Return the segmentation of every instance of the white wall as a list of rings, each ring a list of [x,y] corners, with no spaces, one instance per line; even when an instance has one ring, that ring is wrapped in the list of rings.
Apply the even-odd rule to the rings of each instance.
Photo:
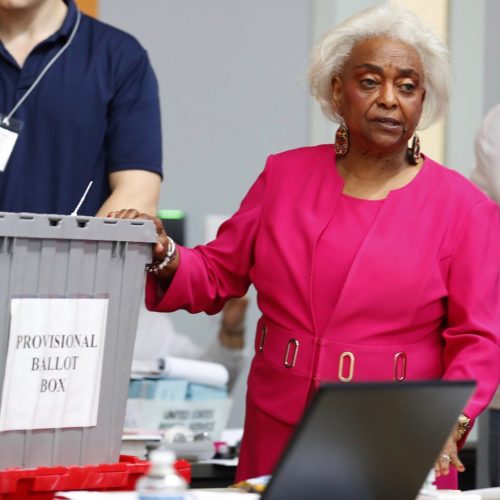
[[[499,28],[500,14],[500,0],[486,0],[484,15],[485,22],[483,34],[484,38],[484,53],[483,57],[484,65],[484,103],[483,110],[485,114],[488,111],[495,105],[500,103],[500,32]],[[468,26],[463,26],[464,30]]]
[[[453,75],[453,83],[450,106],[447,123],[447,145],[446,164],[458,170],[468,176],[474,163],[474,137],[484,113],[483,103],[485,98],[483,94],[485,63],[485,0],[476,0],[472,2],[465,0],[452,0],[450,4],[449,43],[451,51]]]
[[[236,210],[242,197],[263,168],[266,157],[271,153],[304,145],[309,139],[309,94],[304,78],[310,43],[310,2],[302,0],[197,0],[101,0],[100,19],[134,34],[148,51],[160,84],[162,107],[165,179],[162,186],[160,207],[182,209],[187,213],[187,244],[194,245],[203,241],[205,217],[210,213],[230,214]],[[180,312],[173,315],[178,328],[193,335],[202,343],[208,343],[215,334],[218,322],[203,315],[193,316]],[[245,383],[245,375],[236,388],[237,394],[230,425],[241,426],[243,418]],[[258,316],[257,308],[253,297],[248,318],[249,353]]]

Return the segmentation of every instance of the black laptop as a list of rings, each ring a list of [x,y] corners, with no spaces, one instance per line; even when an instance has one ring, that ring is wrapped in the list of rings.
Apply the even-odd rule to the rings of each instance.
[[[262,496],[262,500],[414,500],[459,415],[462,411],[474,388],[474,382],[434,382],[394,383],[328,384],[320,387],[294,434]]]

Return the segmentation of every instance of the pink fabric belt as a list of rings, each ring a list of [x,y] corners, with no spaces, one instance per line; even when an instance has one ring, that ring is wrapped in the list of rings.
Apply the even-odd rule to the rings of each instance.
[[[262,356],[268,364],[285,373],[314,380],[317,384],[321,381],[347,382],[364,381],[384,381],[425,380],[442,377],[443,372],[443,346],[438,336],[433,332],[420,342],[408,344],[393,344],[378,346],[371,346],[338,342],[329,338],[315,338],[308,332],[288,331],[273,324],[262,317],[259,321],[255,344],[256,357]]]

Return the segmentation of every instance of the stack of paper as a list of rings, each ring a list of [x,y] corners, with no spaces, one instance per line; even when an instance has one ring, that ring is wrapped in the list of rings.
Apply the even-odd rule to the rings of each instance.
[[[155,362],[138,360],[134,360],[132,364],[132,373],[131,378],[158,377],[166,377],[186,380],[193,383],[197,383],[214,386],[226,386],[229,378],[227,369],[221,364],[204,361],[172,357],[166,357]]]
[[[205,436],[212,440],[217,440],[227,421],[232,402],[228,395],[227,387],[228,375],[227,369],[221,364],[171,357],[156,362],[135,360],[132,369],[132,378],[130,382],[125,421],[125,427],[164,431],[178,425],[184,426],[196,434]]]
[[[173,357],[168,357],[157,362],[134,360],[132,368],[132,377],[129,388],[129,398],[151,399],[155,400],[168,401],[199,400],[197,401],[227,399],[227,392],[228,370],[221,364]]]

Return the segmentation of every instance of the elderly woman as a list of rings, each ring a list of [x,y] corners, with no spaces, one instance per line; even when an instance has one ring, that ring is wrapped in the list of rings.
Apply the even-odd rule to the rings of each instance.
[[[239,210],[222,225],[214,242],[193,249],[179,248],[165,235],[160,222],[156,220],[159,236],[153,251],[152,273],[147,283],[147,307],[159,311],[186,310],[216,313],[229,297],[242,296],[253,282],[262,316],[258,322],[254,356],[248,382],[246,417],[238,473],[238,480],[271,472],[316,386],[323,380],[345,382],[384,380],[474,379],[478,386],[436,463],[437,474],[448,475],[449,469],[464,470],[456,450],[471,422],[486,407],[499,381],[499,285],[500,221],[498,207],[466,179],[421,154],[415,130],[434,122],[445,111],[448,95],[449,68],[446,48],[430,28],[410,12],[389,4],[357,14],[326,34],[314,52],[310,75],[312,92],[328,116],[341,122],[334,144],[297,149],[270,156],[264,170],[241,203]],[[122,210],[115,217],[148,217],[133,210]]]

